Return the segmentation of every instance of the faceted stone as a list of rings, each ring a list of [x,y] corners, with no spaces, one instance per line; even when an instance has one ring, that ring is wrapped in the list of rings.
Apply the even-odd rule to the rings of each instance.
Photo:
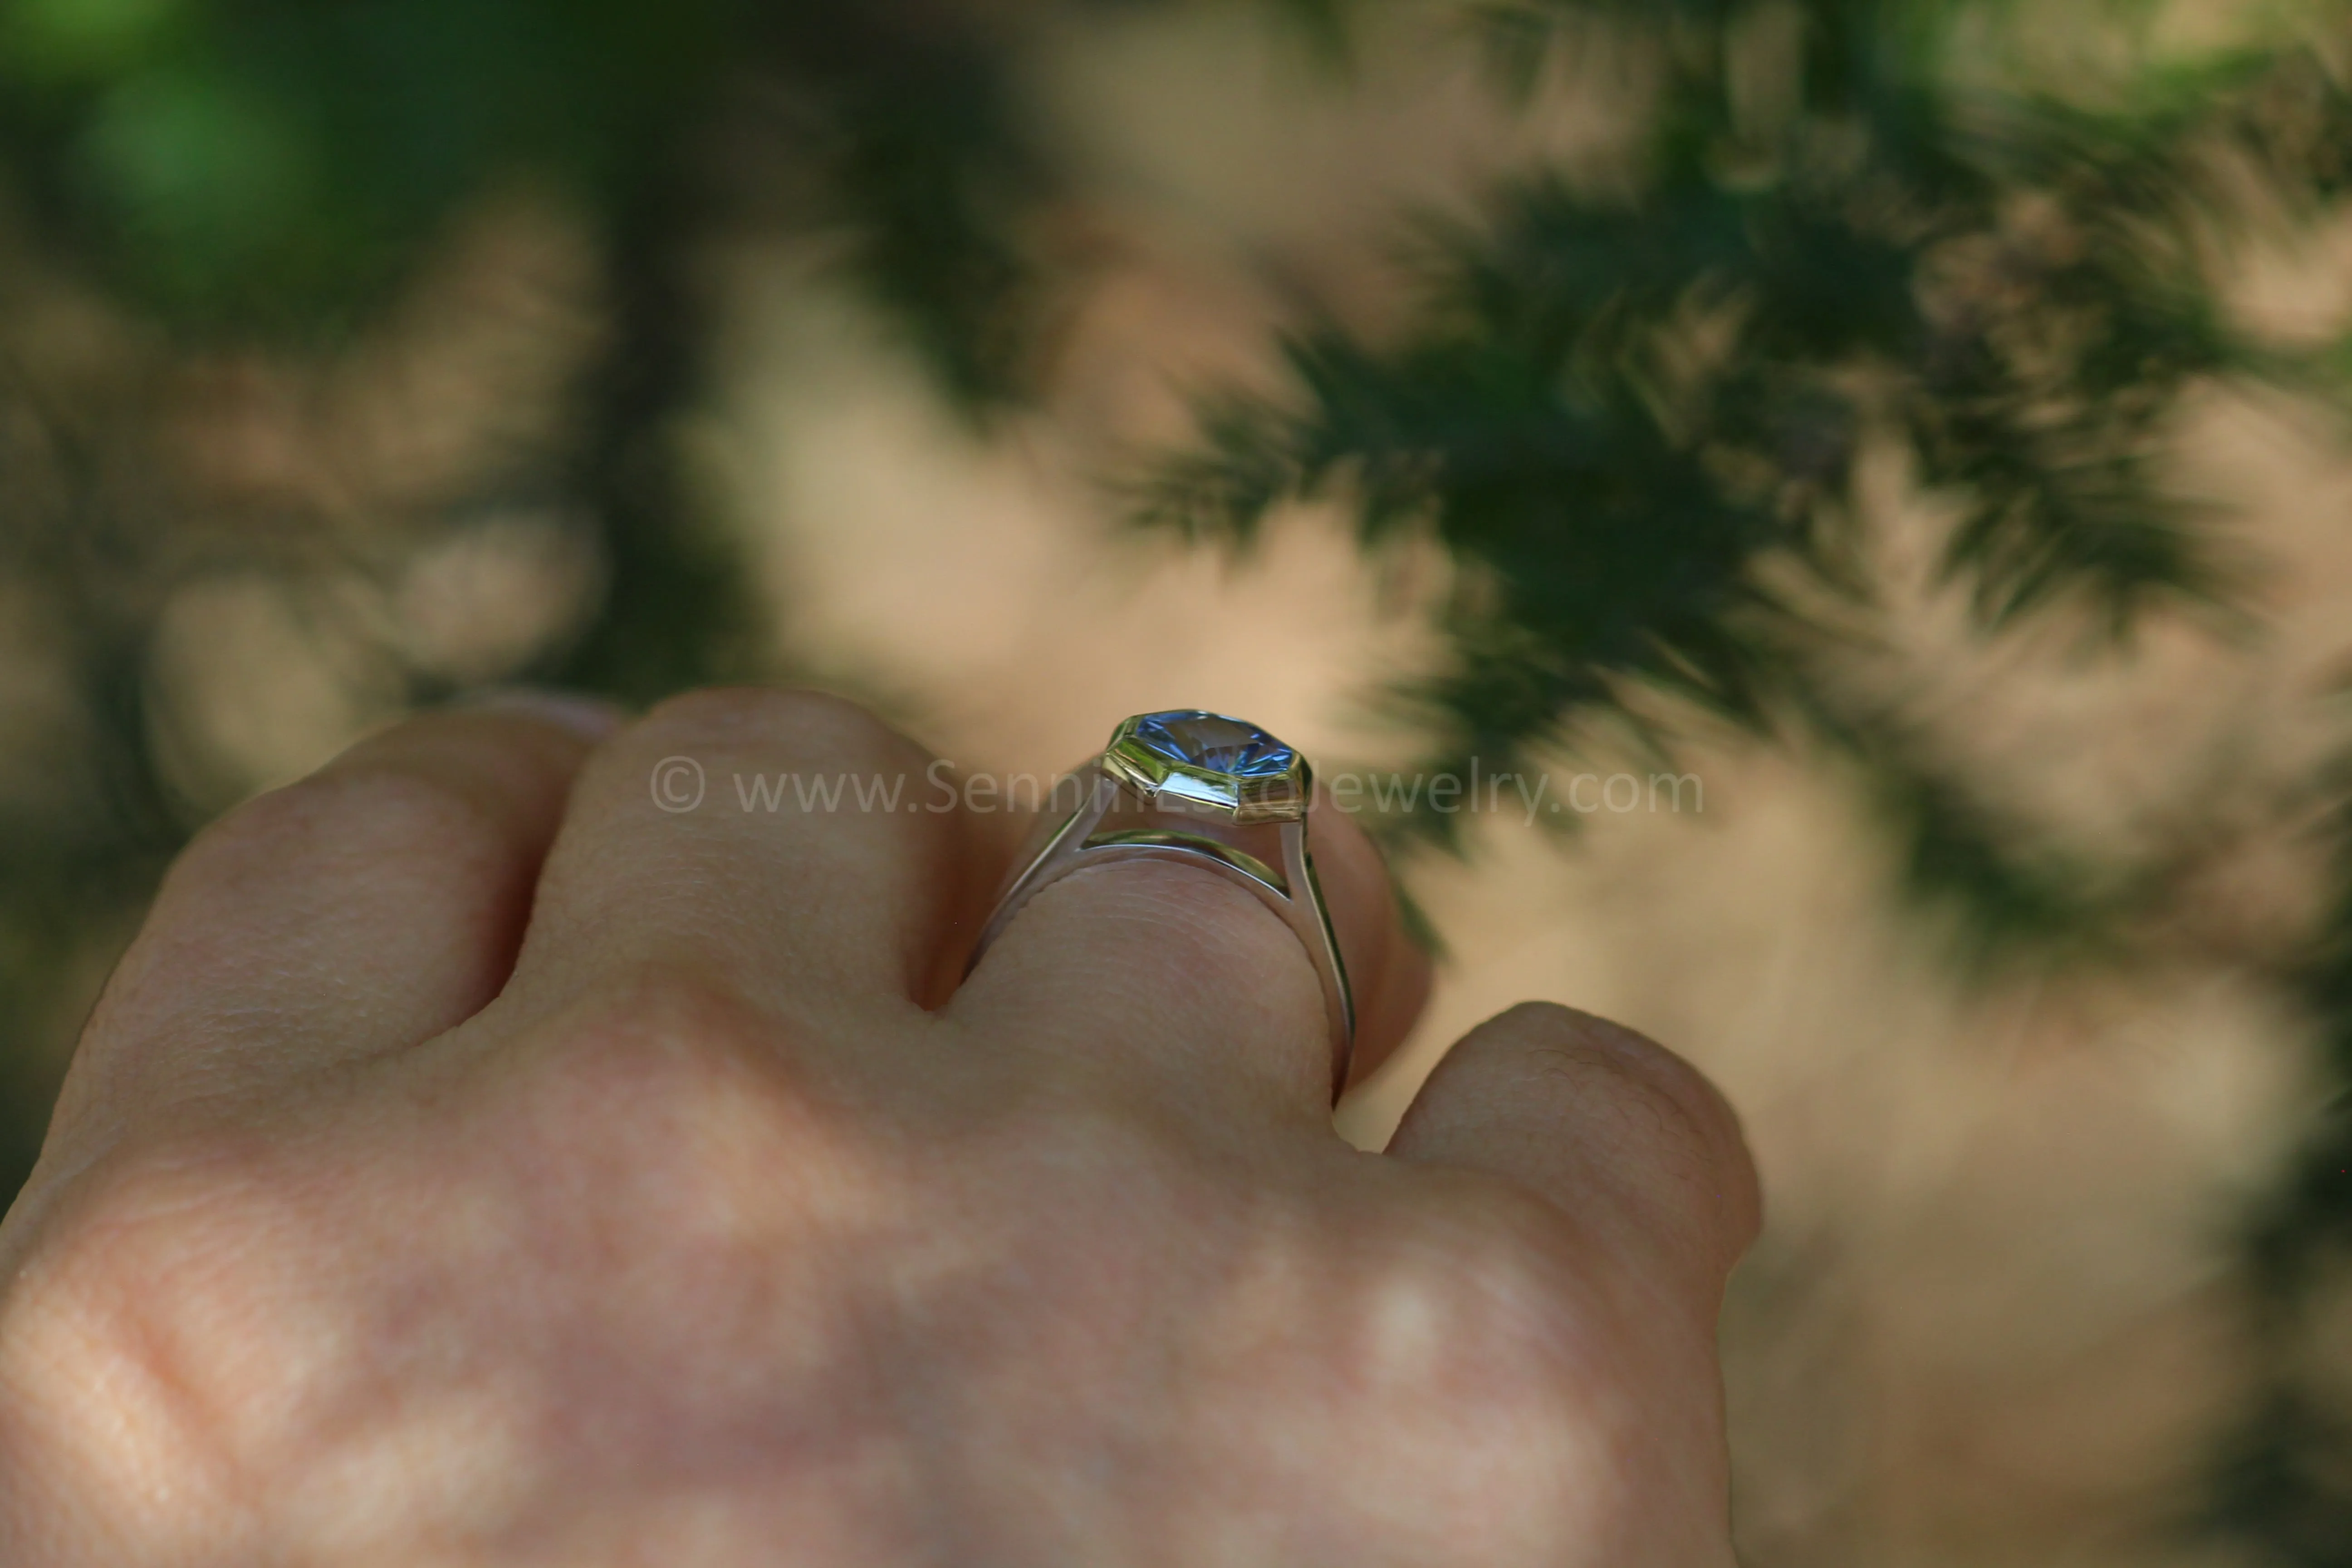
[[[1294,766],[1297,759],[1294,750],[1252,724],[1223,715],[1195,710],[1156,712],[1139,719],[1133,731],[1134,739],[1166,761],[1241,778],[1277,777]]]

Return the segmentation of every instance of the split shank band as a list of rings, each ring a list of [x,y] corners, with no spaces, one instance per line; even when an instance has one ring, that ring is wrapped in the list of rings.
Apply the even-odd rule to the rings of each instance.
[[[973,967],[1028,900],[1047,887],[1079,869],[1122,860],[1165,860],[1203,868],[1250,891],[1294,932],[1320,981],[1329,1028],[1334,1100],[1347,1085],[1354,1030],[1354,1002],[1307,842],[1312,773],[1303,756],[1253,724],[1204,710],[1181,710],[1137,715],[1118,725],[1104,752],[1076,771],[1077,804],[1066,816],[1049,814],[1017,859],[971,957]],[[1254,834],[1268,855],[1253,854],[1244,842]]]

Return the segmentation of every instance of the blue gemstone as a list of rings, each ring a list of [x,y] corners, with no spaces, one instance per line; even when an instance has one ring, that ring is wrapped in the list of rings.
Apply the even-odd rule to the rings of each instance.
[[[1157,712],[1139,718],[1132,734],[1139,742],[1166,761],[1241,778],[1276,777],[1290,770],[1298,760],[1293,749],[1252,724],[1230,717],[1197,710]]]

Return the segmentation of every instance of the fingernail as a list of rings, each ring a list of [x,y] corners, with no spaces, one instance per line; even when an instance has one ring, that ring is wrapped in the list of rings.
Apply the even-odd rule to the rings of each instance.
[[[526,686],[488,688],[458,698],[451,706],[511,714],[553,724],[590,742],[602,742],[626,721],[627,712],[615,703],[588,694]]]

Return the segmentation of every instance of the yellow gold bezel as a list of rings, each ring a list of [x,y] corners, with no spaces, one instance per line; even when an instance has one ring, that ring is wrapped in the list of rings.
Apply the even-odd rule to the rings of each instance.
[[[1147,803],[1167,808],[1208,816],[1243,825],[1304,821],[1312,796],[1312,773],[1307,760],[1292,747],[1293,764],[1281,773],[1248,778],[1171,760],[1138,738],[1137,727],[1153,713],[1132,716],[1116,728],[1100,761],[1105,772],[1136,791]]]

